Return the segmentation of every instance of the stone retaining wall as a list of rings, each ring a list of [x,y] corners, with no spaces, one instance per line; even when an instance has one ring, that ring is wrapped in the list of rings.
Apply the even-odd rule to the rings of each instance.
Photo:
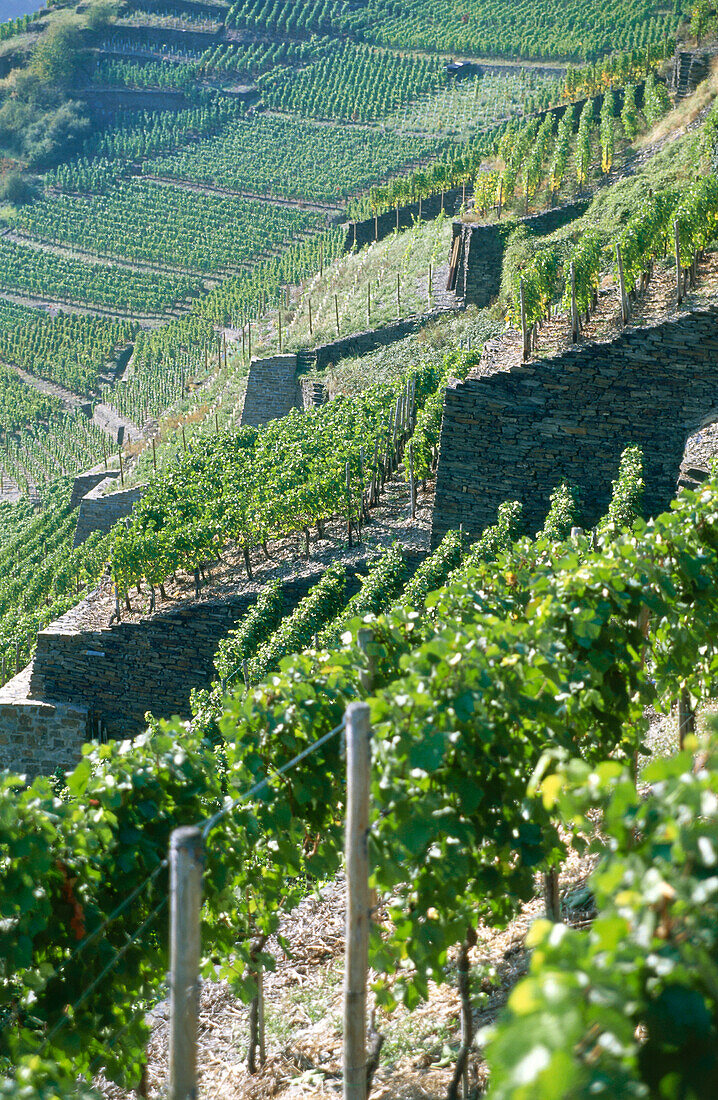
[[[241,425],[258,426],[286,415],[294,408],[303,408],[301,387],[297,379],[297,356],[293,354],[282,354],[267,358],[252,359],[249,370],[241,419]]]
[[[629,331],[610,343],[589,345],[496,374],[451,385],[445,399],[431,545],[436,546],[447,530],[461,525],[474,538],[495,520],[499,503],[514,499],[522,501],[528,531],[535,531],[544,521],[551,491],[565,478],[580,490],[584,525],[594,525],[607,509],[622,450],[633,442],[644,450],[646,487],[645,510],[649,516],[665,509],[674,495],[687,436],[718,417],[718,306],[662,323]]]
[[[38,634],[36,653],[32,665],[29,684],[29,698],[66,704],[85,709],[95,727],[99,721],[110,737],[133,736],[145,728],[145,715],[149,710],[157,717],[190,717],[189,699],[192,689],[208,687],[215,677],[214,658],[220,642],[256,601],[257,592],[236,594],[225,598],[188,603],[139,620],[116,623],[104,628],[88,630],[76,625],[82,617],[83,604]],[[324,573],[319,568],[310,574],[284,582],[285,611],[290,612]],[[360,582],[357,570],[349,570],[347,594],[357,592]]]
[[[115,471],[100,470],[77,475],[74,480],[70,503],[70,507],[73,509],[77,507],[85,496],[103,482],[119,477],[119,473]]]
[[[103,495],[103,491],[115,483],[116,473],[104,475],[101,479],[80,501],[80,508],[72,547],[79,547],[95,530],[107,534],[118,520],[130,515],[133,507],[141,498],[146,487],[142,485],[121,490]]]
[[[520,219],[512,218],[503,222],[481,225],[475,225],[459,222],[453,223],[453,239],[461,236],[455,292],[467,303],[483,309],[499,294],[501,282],[503,258],[508,236],[519,226],[524,226],[529,233],[541,236],[549,234],[582,216],[588,208],[589,200],[584,200]]]
[[[88,740],[88,709],[74,704],[52,703],[28,699],[27,694],[30,669],[26,669],[0,689],[0,768],[10,770],[31,780],[40,774],[51,774],[57,769],[67,770],[76,764],[83,744]]]

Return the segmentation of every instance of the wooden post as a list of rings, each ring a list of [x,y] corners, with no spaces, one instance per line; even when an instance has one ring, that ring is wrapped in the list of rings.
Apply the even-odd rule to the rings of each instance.
[[[679,696],[678,707],[678,726],[679,748],[682,752],[684,748],[686,737],[694,733],[695,729],[695,716],[690,704],[690,698],[688,692],[684,689]]]
[[[251,320],[248,320],[247,325],[247,331],[248,353],[248,360],[251,361],[252,355],[252,348],[251,325]]]
[[[526,361],[530,353],[530,342],[526,319],[524,281],[521,277],[520,284],[520,308],[522,335],[522,360]]]
[[[629,321],[629,306],[626,292],[620,244],[616,242],[616,258],[619,278],[619,282],[621,305],[621,311],[622,323],[625,324]]]
[[[309,322],[309,331],[310,337],[313,336],[313,328],[312,307],[311,296],[308,300]]]
[[[278,311],[278,328],[279,350],[280,355],[282,351],[282,328],[281,309],[281,305]]]
[[[428,296],[429,304],[431,304],[432,292],[433,292],[432,285],[432,265],[430,262],[428,272]]]
[[[366,999],[370,910],[368,842],[371,750],[369,716],[369,706],[364,703],[351,703],[346,711],[347,777],[347,802],[345,847],[346,869],[346,936],[343,1055],[343,1100],[367,1100],[366,1015]]]
[[[416,498],[414,474],[413,449],[411,440],[408,445],[409,477],[410,501],[410,515],[412,519],[416,516]]]
[[[401,317],[400,286],[400,274],[401,273],[397,272],[397,319],[399,320]]]
[[[575,278],[575,265],[573,260],[570,265],[571,299],[571,312],[572,334],[572,341],[576,344],[579,334],[579,323],[576,299]]]
[[[367,285],[367,322],[369,326],[371,322],[371,285],[369,282]]]
[[[378,461],[379,435],[375,435],[375,441],[373,461],[372,472],[372,482],[370,498],[370,506],[374,506],[378,502],[379,492],[379,476]]]
[[[339,313],[338,306],[338,297],[335,293],[334,297],[335,311],[336,329],[337,333],[337,337],[339,337],[340,333]]]
[[[152,451],[153,467],[155,474],[157,470],[156,453],[156,443],[154,437],[152,440]]]
[[[683,298],[682,289],[680,250],[680,229],[677,217],[674,222],[675,257],[676,265],[677,304],[681,304]]]
[[[118,447],[119,465],[121,484],[124,488],[124,476],[121,447]]]
[[[107,471],[107,448],[106,441],[103,437],[103,453],[104,467]]]
[[[378,240],[378,216],[375,212],[374,222],[375,220],[375,242],[379,241]]]
[[[348,547],[352,547],[352,534],[351,511],[351,478],[350,461],[346,460],[346,495],[347,517],[347,529]]]
[[[185,425],[182,423],[181,430],[183,446],[183,449],[186,453],[187,447],[185,431]]]
[[[181,827],[172,831],[170,845],[170,977],[169,1088],[170,1100],[193,1100],[197,1095],[197,1041],[199,998],[200,927],[204,858],[204,844],[200,828],[195,827]]]
[[[215,421],[215,426],[216,434],[219,434],[219,430],[218,413],[216,409],[214,417]]]
[[[559,888],[559,877],[557,868],[552,868],[548,871],[543,873],[543,884],[545,908],[545,914],[547,919],[557,923],[561,921],[561,912]]]
[[[398,233],[399,229],[399,205],[397,201],[396,206],[396,230]]]

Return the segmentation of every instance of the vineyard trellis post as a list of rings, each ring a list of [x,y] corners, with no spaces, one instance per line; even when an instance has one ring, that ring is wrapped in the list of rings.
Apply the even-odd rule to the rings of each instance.
[[[675,258],[676,262],[676,276],[677,298],[677,304],[680,305],[683,297],[682,292],[680,248],[680,230],[678,217],[674,221]]]
[[[197,1094],[197,1042],[199,999],[200,925],[205,848],[201,830],[193,825],[172,830],[169,855],[170,875],[170,999],[169,1070],[170,1100],[194,1100]]]
[[[529,335],[527,329],[524,281],[521,277],[520,284],[520,310],[522,334],[522,359],[524,362],[528,358],[530,351]]]
[[[413,450],[412,442],[409,442],[408,447],[409,477],[410,499],[410,515],[413,520],[416,514],[416,497],[414,473]]]
[[[677,715],[679,747],[680,751],[683,751],[686,737],[695,732],[695,714],[690,704],[690,698],[687,690],[683,689],[680,694],[678,702]]]
[[[579,325],[578,312],[576,298],[576,287],[575,264],[572,260],[570,267],[571,304],[572,341],[576,344],[579,334]]]
[[[626,293],[623,267],[621,251],[619,241],[616,244],[616,257],[619,282],[621,305],[621,316],[623,324],[627,324],[629,319],[629,308],[628,299]]]
[[[371,754],[369,705],[357,702],[349,705],[346,711],[347,799],[345,846],[346,872],[346,943],[344,999],[343,1070],[343,1100],[367,1100],[366,1016],[370,907],[368,842]]]

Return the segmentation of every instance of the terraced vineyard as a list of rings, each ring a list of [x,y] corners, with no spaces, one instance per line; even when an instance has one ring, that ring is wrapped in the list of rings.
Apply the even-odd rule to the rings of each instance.
[[[62,313],[54,316],[0,299],[0,360],[23,368],[40,377],[56,382],[80,394],[92,393],[97,388],[99,377],[106,372],[118,349],[128,344],[136,333],[137,327],[133,322]]]
[[[141,272],[118,266],[106,266],[0,239],[0,283],[5,289],[62,302],[107,306],[111,309],[136,316],[151,312],[160,312],[177,302],[196,294],[202,286],[201,281],[178,274]]]
[[[262,195],[328,202],[335,201],[436,152],[438,143],[433,139],[338,125],[326,125],[261,115],[251,119],[241,119],[217,136],[205,139],[180,152],[148,159],[142,168],[146,174],[189,180]]]
[[[76,246],[82,250],[99,256],[140,260],[166,267],[209,273],[221,268],[238,268],[317,226],[319,219],[316,213],[264,203],[259,205],[241,197],[219,195],[163,185],[145,180],[123,181],[105,194],[92,196],[56,195],[23,209],[15,219],[17,225],[38,239],[58,244]]]

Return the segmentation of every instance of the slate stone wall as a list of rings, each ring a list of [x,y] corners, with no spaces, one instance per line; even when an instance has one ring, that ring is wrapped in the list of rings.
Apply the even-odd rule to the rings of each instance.
[[[513,218],[500,222],[483,225],[473,225],[455,221],[453,227],[453,237],[460,235],[462,239],[458,261],[458,271],[455,289],[457,295],[467,303],[484,309],[499,294],[504,253],[508,237],[519,226],[525,227],[530,234],[541,236],[549,234],[582,216],[588,207],[588,199],[520,219]]]
[[[118,520],[130,515],[133,507],[141,498],[146,488],[142,485],[102,495],[104,489],[114,482],[113,477],[105,475],[95,487],[82,498],[73,543],[73,547],[79,547],[95,530],[107,534]]]
[[[219,600],[194,601],[137,621],[120,622],[104,628],[89,630],[75,625],[82,617],[82,604],[39,633],[29,684],[29,698],[84,708],[93,726],[100,722],[110,737],[132,737],[145,728],[145,714],[150,710],[156,717],[190,717],[189,699],[192,689],[205,688],[215,679],[214,658],[220,642],[256,601],[256,593],[241,593]],[[290,612],[322,575],[322,569],[286,582],[283,590],[286,612]],[[349,570],[347,595],[356,593],[360,585],[358,573]]]
[[[297,379],[297,356],[293,354],[283,354],[261,359],[252,359],[248,375],[241,421],[242,426],[248,425],[256,427],[286,415],[294,408],[303,408],[301,388]]]
[[[52,774],[57,769],[68,770],[76,764],[80,756],[82,746],[88,739],[88,713],[85,707],[72,704],[55,704],[25,699],[15,700],[9,697],[14,681],[10,681],[0,693],[0,768],[10,770],[31,780],[40,774]]]
[[[499,503],[515,499],[523,502],[528,531],[534,531],[543,524],[551,492],[564,478],[578,487],[584,507],[583,524],[592,526],[606,512],[622,449],[634,442],[644,449],[646,490],[645,509],[648,515],[665,510],[673,496],[687,436],[718,416],[718,306],[626,333],[611,343],[591,345],[485,377],[451,385],[445,399],[431,545],[436,546],[446,531],[461,524],[473,538],[495,520]]]

